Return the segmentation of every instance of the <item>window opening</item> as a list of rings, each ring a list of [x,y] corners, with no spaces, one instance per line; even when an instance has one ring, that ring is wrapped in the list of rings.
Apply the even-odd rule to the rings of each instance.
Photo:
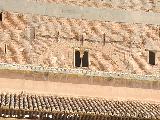
[[[7,45],[5,43],[5,55],[7,52]]]
[[[80,67],[81,65],[81,64],[80,51],[75,51],[75,67]]]
[[[2,12],[0,12],[0,21],[2,21]]]
[[[153,51],[149,51],[149,64],[154,65],[155,65],[155,53]]]
[[[88,67],[89,66],[88,61],[88,51],[84,51],[82,61],[82,67]]]
[[[88,55],[88,51],[82,51],[82,54],[79,50],[75,50],[75,67],[88,67],[89,65]],[[81,57],[81,55],[82,55],[82,56]]]

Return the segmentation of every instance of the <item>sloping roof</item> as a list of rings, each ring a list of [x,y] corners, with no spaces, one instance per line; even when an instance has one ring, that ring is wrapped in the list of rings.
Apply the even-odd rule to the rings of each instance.
[[[89,117],[88,119],[99,116],[100,118],[98,119],[106,118],[110,117],[110,118],[114,117],[119,118],[144,119],[160,119],[160,104],[146,103],[144,103],[136,101],[115,101],[103,99],[93,98],[83,98],[85,97],[79,98],[68,97],[48,96],[29,95],[23,94],[3,94],[3,92],[0,96],[0,110],[5,111],[3,110],[14,111],[23,111],[24,114],[27,114],[24,112],[34,112],[36,111],[40,113],[50,114],[54,116],[57,115],[68,118],[73,116],[79,118],[82,116],[85,117]],[[16,112],[11,112],[14,113]]]

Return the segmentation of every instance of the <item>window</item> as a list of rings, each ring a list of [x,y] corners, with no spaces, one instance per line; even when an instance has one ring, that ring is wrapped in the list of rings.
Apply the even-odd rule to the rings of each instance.
[[[2,21],[2,12],[0,12],[0,21]]]
[[[153,51],[149,51],[149,64],[154,65],[155,65],[155,53]]]
[[[88,67],[88,51],[84,51],[82,59],[82,67]]]
[[[80,53],[79,51],[75,51],[75,67],[80,67],[81,66],[81,62]]]
[[[5,55],[7,52],[7,45],[5,43]]]
[[[81,53],[80,52],[79,50],[75,50],[75,67],[88,67],[89,65],[88,55],[88,51],[85,51]],[[82,57],[81,55],[82,53]]]

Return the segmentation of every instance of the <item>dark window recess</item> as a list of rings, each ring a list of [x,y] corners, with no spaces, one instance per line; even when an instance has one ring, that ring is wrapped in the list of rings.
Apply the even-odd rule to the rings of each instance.
[[[81,66],[81,62],[80,53],[79,51],[75,51],[75,67],[80,67]]]
[[[0,14],[0,21],[2,21],[2,11]]]
[[[159,38],[160,36],[160,26],[158,31],[159,33]]]
[[[5,43],[5,55],[7,52],[7,45]]]
[[[151,51],[149,51],[149,64],[154,65],[155,65],[155,53]]]
[[[82,62],[82,67],[88,67],[89,66],[88,61],[88,52],[86,50],[83,55]]]

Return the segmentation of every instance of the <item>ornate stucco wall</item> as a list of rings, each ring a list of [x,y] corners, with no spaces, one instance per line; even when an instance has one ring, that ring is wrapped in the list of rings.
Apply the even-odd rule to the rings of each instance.
[[[159,12],[158,8],[159,4],[160,1],[158,0],[27,0],[30,1],[40,2],[51,3],[61,3],[73,5],[84,6],[91,7],[106,8],[110,8],[119,9],[130,10],[139,11],[139,10],[148,12],[150,11]]]
[[[143,74],[157,74],[159,71],[160,62],[159,55],[159,26],[155,25],[123,23],[107,22],[97,21],[93,21],[78,19],[73,19],[50,17],[37,15],[25,14],[21,14],[10,12],[3,12],[3,21],[0,26],[1,36],[1,46],[0,48],[1,52],[1,56],[0,61],[10,63],[31,64],[47,66],[62,67],[70,68],[74,67],[74,48],[77,48],[81,46],[89,50],[89,69],[101,70],[108,71],[116,71],[129,72]],[[156,53],[156,65],[152,66],[148,64],[148,50],[155,51]],[[30,27],[35,29],[35,40],[32,36],[33,36],[33,29],[31,33]],[[82,46],[80,39],[83,34],[84,42]],[[104,32],[106,41],[105,45],[103,45],[104,39]],[[5,43],[7,46],[7,52],[5,55]]]
[[[158,8],[160,4],[160,1],[158,0],[27,0],[30,1],[39,2],[44,3],[42,2],[47,3],[60,3],[72,5],[76,5],[86,7],[87,5],[87,7],[104,8],[122,9],[126,10],[137,11],[156,12],[159,12],[159,8]]]

